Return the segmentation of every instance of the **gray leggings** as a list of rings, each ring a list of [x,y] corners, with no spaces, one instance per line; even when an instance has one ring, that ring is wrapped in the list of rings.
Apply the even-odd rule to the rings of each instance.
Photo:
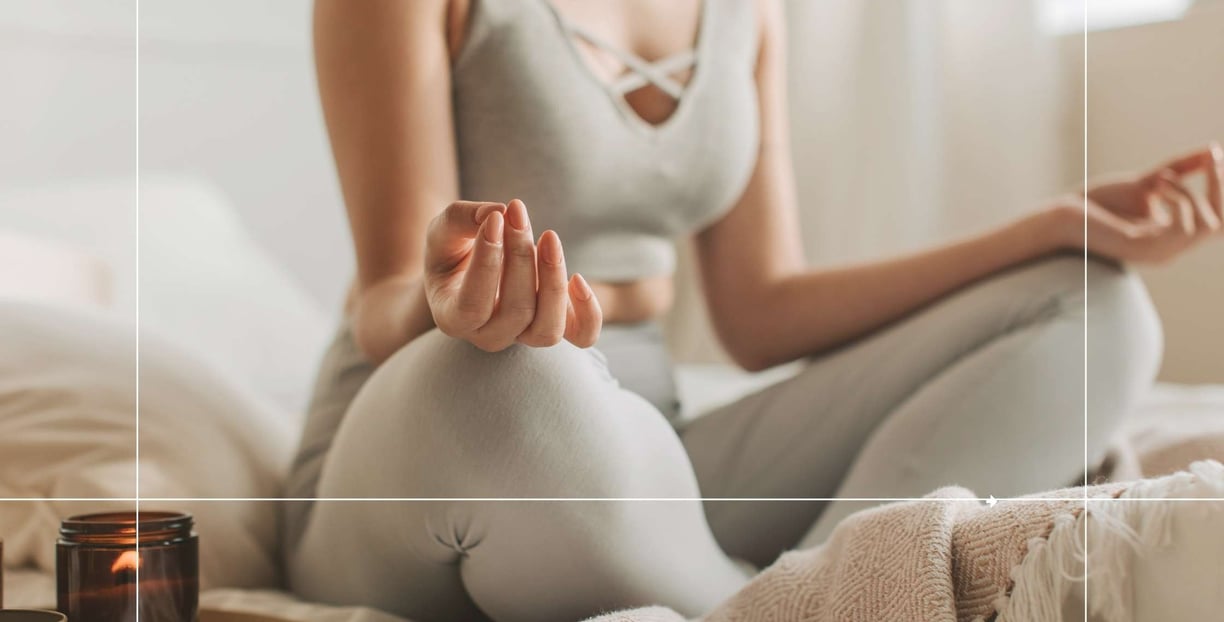
[[[288,495],[296,497],[412,497],[434,501],[331,501],[287,506],[286,559],[292,589],[313,600],[373,606],[417,620],[573,620],[624,605],[662,604],[695,616],[740,587],[748,576],[737,559],[763,566],[787,548],[819,545],[840,520],[865,504],[851,501],[480,501],[449,498],[715,498],[914,497],[954,482],[986,495],[1011,496],[1068,485],[1083,471],[1085,446],[1095,456],[1157,371],[1161,345],[1158,320],[1138,279],[1116,267],[1093,261],[1086,268],[1080,258],[1060,257],[1019,267],[964,289],[874,334],[810,361],[797,376],[704,414],[677,432],[664,417],[670,386],[645,349],[640,360],[562,345],[541,350],[518,346],[493,355],[434,331],[416,339],[375,371],[363,361],[343,329],[325,359]],[[1087,395],[1085,391],[1084,295],[1089,316]],[[1084,403],[1088,404],[1088,435],[1084,438]]]

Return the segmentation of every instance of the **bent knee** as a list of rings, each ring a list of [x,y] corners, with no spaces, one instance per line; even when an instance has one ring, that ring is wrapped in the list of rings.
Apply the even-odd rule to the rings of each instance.
[[[385,362],[358,395],[346,418],[344,432],[381,447],[401,443],[405,456],[396,468],[430,472],[428,485],[451,497],[461,491],[468,496],[621,496],[626,479],[636,478],[638,467],[626,468],[626,461],[659,464],[662,455],[676,468],[684,458],[683,450],[663,416],[641,398],[619,387],[597,352],[565,343],[543,349],[517,345],[499,352],[489,352],[431,330]]]
[[[1159,370],[1163,351],[1163,333],[1157,312],[1139,276],[1129,269],[1101,262],[1089,262],[1087,297],[1086,370],[1087,374],[1089,451],[1095,456],[1099,454],[1112,435],[1130,414],[1149,389]]]
[[[536,427],[555,429],[564,426],[569,418],[562,415],[578,407],[591,396],[615,385],[598,355],[565,342],[548,348],[537,348],[518,345],[496,352],[485,351],[469,343],[434,330],[416,339],[381,366],[358,398],[375,399],[383,409],[411,412],[417,420],[432,425],[435,431],[445,430],[471,438],[493,435],[500,437],[531,434]]]
[[[1126,267],[1106,261],[1069,256],[1061,256],[1035,263],[1020,270],[1016,278],[1021,283],[1017,290],[1030,299],[1034,316],[1048,321],[1065,320],[1068,326],[1087,327],[1089,355],[1109,352],[1152,367],[1158,365],[1163,343],[1160,322],[1147,291],[1138,275]]]

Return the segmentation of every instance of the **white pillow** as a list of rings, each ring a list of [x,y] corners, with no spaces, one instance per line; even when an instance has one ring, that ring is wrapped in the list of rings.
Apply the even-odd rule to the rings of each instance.
[[[0,354],[0,496],[27,498],[72,497],[135,497],[136,455],[137,334],[128,324],[101,314],[28,303],[0,302],[0,332],[6,339]],[[140,336],[140,497],[279,497],[281,479],[296,442],[297,422],[226,379],[204,363],[148,333]],[[201,539],[201,569],[204,586],[263,587],[277,584],[276,503],[176,501],[142,504],[142,508],[182,510],[195,514]],[[6,563],[54,570],[54,546],[59,520],[66,515],[134,505],[130,500],[103,503],[35,500],[0,504],[0,532],[6,540]]]
[[[0,298],[44,301],[74,306],[107,307],[110,303],[113,279],[105,262],[81,252],[68,245],[10,231],[0,228],[0,265],[10,269],[0,269]]]
[[[7,188],[0,190],[0,228],[46,240],[57,241],[80,253],[96,258],[105,265],[111,278],[110,301],[117,314],[127,318],[134,318],[137,306],[137,211],[138,187],[135,178],[89,180],[65,180],[49,185],[20,188]]]

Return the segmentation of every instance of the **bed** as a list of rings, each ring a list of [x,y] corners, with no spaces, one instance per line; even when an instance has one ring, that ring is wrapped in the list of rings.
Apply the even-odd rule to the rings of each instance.
[[[0,503],[0,535],[6,542],[5,596],[7,606],[51,606],[54,596],[52,545],[59,518],[83,510],[83,504],[52,499],[56,497],[134,497],[134,384],[137,351],[141,361],[141,493],[143,497],[266,498],[279,496],[281,478],[294,447],[313,367],[330,332],[334,314],[320,305],[246,233],[241,220],[215,188],[187,178],[153,179],[73,183],[47,188],[0,192],[0,230],[44,245],[42,252],[67,258],[51,264],[85,284],[39,292],[34,301],[5,298],[0,280],[0,333],[10,336],[0,358],[0,496],[31,500]],[[365,608],[336,608],[301,602],[282,591],[276,549],[274,503],[182,501],[175,505],[196,515],[201,537],[202,603],[207,609],[270,614],[294,620],[326,622],[390,622],[399,618]],[[1209,459],[1224,445],[1224,386],[1159,385],[1137,414],[1116,462],[1140,475],[1160,475],[1187,464],[1149,459],[1174,440],[1160,431],[1192,428],[1203,441],[1197,450]],[[680,392],[688,414],[701,412],[794,372],[793,366],[750,375],[722,365],[689,365],[679,369]],[[64,389],[44,404],[24,401],[25,387],[55,385]],[[134,195],[141,195],[141,240],[133,236]],[[61,360],[73,360],[80,367],[65,375]],[[55,342],[64,349],[47,355],[45,344]],[[99,507],[131,505],[116,501],[93,504]]]

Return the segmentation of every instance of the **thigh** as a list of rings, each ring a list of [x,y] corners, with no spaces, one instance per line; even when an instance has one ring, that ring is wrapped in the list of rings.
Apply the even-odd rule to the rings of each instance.
[[[373,373],[376,366],[367,361],[355,343],[349,323],[346,319],[340,325],[320,363],[298,448],[286,479],[285,496],[289,498],[308,498],[316,496],[320,474],[336,433],[351,403]],[[288,547],[297,541],[309,510],[309,504],[289,504],[282,508],[282,542]]]
[[[1053,317],[1074,317],[1083,299],[1083,262],[1074,258],[1049,260],[1012,270],[956,293],[876,333],[811,361],[799,375],[700,417],[681,432],[705,497],[804,498],[833,496],[861,448],[889,414],[947,368],[999,337]],[[730,552],[761,562],[761,551],[779,551],[793,544],[821,512],[822,502],[766,502],[750,504],[709,501],[706,510],[717,537]]]

